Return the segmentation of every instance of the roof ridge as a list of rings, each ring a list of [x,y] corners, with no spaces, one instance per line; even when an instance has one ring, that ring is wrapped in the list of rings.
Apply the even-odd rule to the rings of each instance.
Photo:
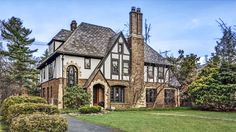
[[[106,28],[110,30],[114,33],[115,33],[115,31],[109,27],[98,25],[90,23],[85,22],[81,22],[80,25],[85,24],[87,24],[93,26],[104,28]]]

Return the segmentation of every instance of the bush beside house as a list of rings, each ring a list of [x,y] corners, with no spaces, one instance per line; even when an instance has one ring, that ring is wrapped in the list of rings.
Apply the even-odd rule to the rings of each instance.
[[[33,113],[35,114],[25,115],[21,115],[15,118],[14,119],[12,122],[10,126],[10,131],[15,132],[36,132],[40,131],[53,132],[65,132],[67,129],[67,123],[66,119],[63,118],[58,115],[50,115],[43,113]]]
[[[13,105],[8,108],[7,119],[6,121],[9,123],[11,123],[11,121],[13,118],[18,116],[22,114],[31,114],[37,112],[43,112],[50,115],[55,114],[59,114],[59,111],[57,107],[55,106],[51,106],[53,105],[38,103],[40,104],[32,103],[24,103],[20,104],[17,104]]]
[[[63,132],[67,130],[67,120],[59,115],[59,111],[56,106],[54,106],[46,104],[46,100],[42,98],[38,97],[27,96],[13,96],[8,98],[3,102],[1,109],[4,119],[10,126],[10,131],[13,132],[34,132],[38,131],[57,132]]]
[[[79,112],[83,114],[96,113],[102,112],[101,111],[101,107],[99,106],[81,106],[83,107],[79,108]]]
[[[3,101],[3,102],[1,106],[1,114],[2,114],[4,119],[6,119],[7,111],[8,111],[8,107],[9,107],[16,104],[27,103],[42,103],[46,104],[47,102],[44,98],[33,96],[11,96],[7,98]]]

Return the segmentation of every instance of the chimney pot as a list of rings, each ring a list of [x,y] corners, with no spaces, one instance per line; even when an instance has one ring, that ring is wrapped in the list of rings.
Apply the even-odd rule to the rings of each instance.
[[[137,12],[141,12],[141,8],[137,8]]]
[[[74,31],[77,27],[77,22],[74,20],[73,19],[70,25],[71,31]]]
[[[133,6],[131,8],[131,12],[135,12],[136,8],[137,7]]]

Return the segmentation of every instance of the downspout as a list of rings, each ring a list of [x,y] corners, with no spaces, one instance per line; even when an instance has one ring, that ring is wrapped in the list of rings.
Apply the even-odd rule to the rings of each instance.
[[[64,54],[62,54],[62,59],[61,57],[62,63],[62,93],[63,97],[62,95],[62,101],[63,105],[62,107],[64,110],[64,96],[63,98],[64,94],[64,67],[63,69],[64,65]]]

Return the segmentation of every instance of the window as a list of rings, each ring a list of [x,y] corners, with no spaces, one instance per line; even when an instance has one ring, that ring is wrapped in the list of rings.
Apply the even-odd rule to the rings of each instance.
[[[157,95],[156,90],[157,89],[147,89],[146,92],[146,102],[149,103],[154,103],[156,98],[156,93]]]
[[[50,92],[50,96],[52,99],[52,87],[51,85]]]
[[[45,67],[43,70],[43,76],[44,80],[46,75],[45,74]]]
[[[111,94],[110,92],[111,96],[111,102],[115,102],[122,103],[124,102],[124,87],[120,86],[113,86],[111,89]]]
[[[165,96],[165,105],[175,105],[175,90],[171,89],[165,89],[165,94],[164,92]]]
[[[49,87],[47,87],[47,101],[49,98]]]
[[[153,68],[155,67],[151,66],[148,66],[147,68],[148,74],[148,78],[153,78],[154,76],[154,72]]]
[[[128,74],[129,76],[129,61],[128,60],[124,60],[123,63],[123,75],[127,76]]]
[[[158,67],[158,79],[164,79],[164,67],[160,67],[162,66]]]
[[[119,73],[119,63],[118,59],[112,59],[112,70],[111,68],[112,72],[111,73],[115,75],[118,75]]]
[[[89,58],[85,58],[84,61],[84,68],[87,69],[91,69],[91,59]]]
[[[69,67],[68,65],[67,72],[67,85],[69,86],[73,86],[77,84],[78,78],[78,73],[77,69],[74,65],[70,65]]]
[[[45,88],[42,88],[42,97],[45,97]]]
[[[121,43],[119,43],[118,46],[118,53],[122,53],[123,51],[123,47]]]
[[[48,68],[49,70],[48,69],[49,79],[52,79],[53,77],[53,63],[51,63],[51,65],[50,63]]]

